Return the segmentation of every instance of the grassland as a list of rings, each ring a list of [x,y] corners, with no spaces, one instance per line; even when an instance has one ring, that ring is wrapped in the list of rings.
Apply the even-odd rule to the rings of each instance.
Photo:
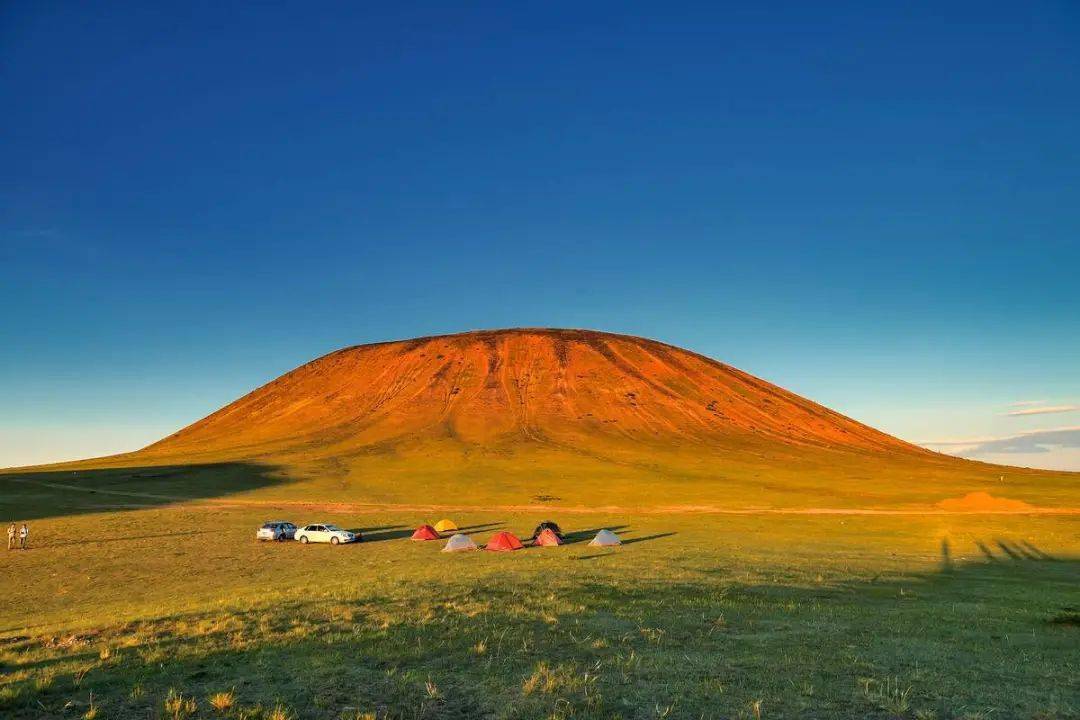
[[[572,511],[556,515],[573,540],[564,548],[446,556],[436,543],[411,543],[412,526],[439,518],[421,507],[388,509],[328,502],[334,488],[276,468],[222,465],[0,477],[0,509],[6,517],[32,519],[32,548],[0,555],[0,716],[7,718],[611,718],[1067,718],[1080,716],[1080,524],[1076,515],[800,515]],[[366,543],[338,548],[254,542],[254,528],[269,516],[330,521],[365,532]],[[476,505],[453,516],[480,541],[499,528],[527,534],[542,516],[536,511]],[[590,548],[583,541],[598,527],[615,528],[628,543],[614,551]],[[1067,485],[1051,488],[1058,505],[1069,501]],[[543,493],[542,482],[520,491]]]
[[[0,475],[0,519],[32,520],[32,548],[0,555],[0,718],[275,720],[617,718],[1067,718],[1080,716],[1080,485],[1076,474],[1005,469],[928,453],[723,364],[654,341],[582,331],[513,329],[348,348],[306,364],[136,454]],[[572,534],[563,548],[447,556],[436,543],[410,543],[411,528],[449,515],[482,542],[497,529],[527,535],[539,520],[555,519]],[[364,533],[365,543],[337,548],[254,542],[255,527],[269,518],[332,522]],[[625,537],[619,549],[593,549],[584,542],[603,526]],[[973,509],[1020,508],[1024,513],[954,512]]]

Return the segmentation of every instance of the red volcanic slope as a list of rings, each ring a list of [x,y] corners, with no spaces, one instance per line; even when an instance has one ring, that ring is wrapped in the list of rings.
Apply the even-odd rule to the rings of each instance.
[[[292,371],[142,451],[146,455],[170,456],[189,454],[230,458],[283,454],[324,457],[361,452],[380,452],[404,441],[437,441],[466,446],[500,446],[509,443],[548,443],[562,447],[585,448],[607,441],[686,446],[742,443],[925,454],[924,451],[723,363],[654,340],[583,330],[517,329],[477,332],[357,346],[333,352]]]

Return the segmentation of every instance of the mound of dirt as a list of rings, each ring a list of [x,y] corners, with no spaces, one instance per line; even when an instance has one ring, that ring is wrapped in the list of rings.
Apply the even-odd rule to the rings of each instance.
[[[1001,497],[996,497],[983,491],[969,493],[959,498],[950,498],[940,501],[937,505],[940,509],[956,512],[1022,512],[1034,510],[1035,507],[1023,501]]]

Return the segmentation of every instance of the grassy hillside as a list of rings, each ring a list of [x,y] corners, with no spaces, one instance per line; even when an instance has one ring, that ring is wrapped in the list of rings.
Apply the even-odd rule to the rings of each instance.
[[[6,498],[0,496],[0,507],[22,508],[36,497],[38,483],[71,485],[70,493],[98,492],[102,506],[157,502],[155,494],[168,499],[203,498],[234,502],[360,503],[486,507],[539,506],[579,509],[610,507],[630,511],[691,511],[705,509],[819,508],[935,510],[942,501],[980,491],[1050,509],[1080,508],[1080,483],[1077,474],[1008,468],[941,457],[886,457],[816,448],[768,447],[768,454],[704,449],[694,452],[637,446],[590,454],[534,444],[467,450],[436,442],[399,445],[394,452],[376,452],[335,458],[267,457],[238,462],[222,459],[158,458],[159,466],[139,457],[120,457],[37,470],[5,471],[0,476]]]
[[[84,488],[99,482],[120,484],[125,492],[159,493],[177,483],[176,469],[163,474],[148,467],[198,466],[180,485],[201,488],[198,467],[227,465],[250,478],[221,491],[248,499],[329,502],[503,506],[613,507],[637,510],[723,508],[926,508],[979,491],[1051,508],[1080,506],[1076,474],[1002,468],[929,453],[722,363],[656,341],[589,331],[510,330],[472,333],[345,348],[300,367],[140,452],[57,467],[44,481],[66,477]],[[112,467],[126,472],[98,477],[96,470]]]

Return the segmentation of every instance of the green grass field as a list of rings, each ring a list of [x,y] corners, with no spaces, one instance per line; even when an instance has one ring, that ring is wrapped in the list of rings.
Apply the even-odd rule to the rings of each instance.
[[[555,517],[572,536],[570,545],[510,553],[440,554],[441,543],[410,543],[411,528],[442,515],[418,510],[360,510],[284,504],[293,492],[273,472],[216,466],[106,473],[65,483],[60,475],[36,476],[31,484],[0,476],[0,509],[6,517],[32,520],[31,549],[0,555],[0,716],[7,718],[713,718],[1080,718],[1080,524],[1076,515],[731,515],[686,513],[564,514]],[[254,542],[257,524],[280,516],[299,522],[325,520],[365,532],[367,542],[338,548]],[[528,535],[540,514],[477,509],[452,515],[480,542],[500,528]],[[601,526],[617,530],[627,543],[613,551],[588,547],[585,541]]]

